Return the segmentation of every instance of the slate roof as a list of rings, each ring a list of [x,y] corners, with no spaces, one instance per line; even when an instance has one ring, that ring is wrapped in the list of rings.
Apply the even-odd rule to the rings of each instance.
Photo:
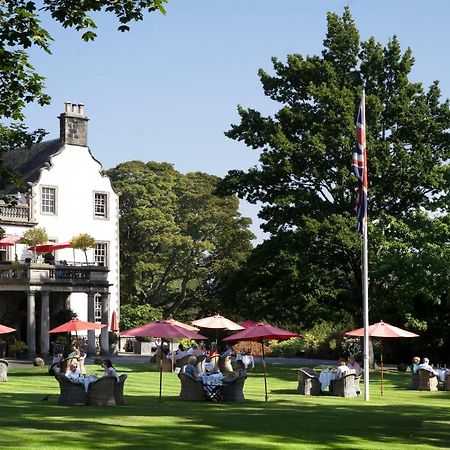
[[[40,169],[50,162],[51,157],[58,153],[62,147],[62,143],[60,139],[56,139],[39,143],[34,145],[28,149],[23,148],[11,150],[4,154],[3,158],[3,164],[7,167],[13,168],[20,173],[26,182],[35,183],[39,180],[40,174]]]

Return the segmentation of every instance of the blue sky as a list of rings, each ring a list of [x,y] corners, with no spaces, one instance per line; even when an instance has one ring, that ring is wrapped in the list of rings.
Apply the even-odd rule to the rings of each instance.
[[[320,54],[326,31],[326,13],[331,10],[341,14],[345,5],[349,5],[363,40],[373,36],[384,45],[396,33],[403,48],[411,47],[416,60],[411,78],[427,86],[435,79],[440,80],[444,99],[450,96],[448,45],[450,31],[450,1],[390,0],[365,1],[301,0],[169,0],[166,16],[155,13],[147,16],[142,23],[134,24],[128,33],[119,33],[114,18],[101,14],[96,16],[99,37],[92,43],[84,43],[77,32],[63,29],[51,21],[45,22],[54,38],[51,57],[33,51],[33,61],[39,72],[47,77],[47,91],[52,98],[52,104],[46,107],[32,106],[27,108],[27,124],[31,129],[44,128],[49,131],[49,138],[58,138],[58,117],[66,100],[84,104],[89,119],[89,146],[106,169],[128,160],[171,162],[180,172],[201,171],[222,176],[230,169],[245,169],[257,163],[259,153],[223,136],[230,124],[238,122],[237,105],[254,108],[268,114],[277,110],[277,105],[264,97],[257,74],[259,67],[271,72],[271,56],[284,60],[289,53]],[[241,211],[255,220],[253,230],[261,241],[263,235],[258,226],[257,208],[243,203]]]

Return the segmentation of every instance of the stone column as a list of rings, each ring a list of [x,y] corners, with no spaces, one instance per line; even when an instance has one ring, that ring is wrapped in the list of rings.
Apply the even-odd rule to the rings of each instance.
[[[94,314],[94,293],[89,291],[88,296],[88,308],[87,313],[88,321],[93,323],[95,319]],[[95,330],[88,330],[87,334],[88,336],[88,355],[95,355],[96,353],[95,340]]]
[[[29,291],[27,298],[27,348],[28,354],[32,355],[36,355],[36,331],[35,308],[35,291]]]
[[[42,292],[41,311],[41,334],[40,339],[41,353],[44,355],[49,354],[50,346],[50,337],[48,333],[49,329],[50,318],[49,311],[49,292]]]
[[[102,318],[101,323],[107,325],[101,329],[100,341],[101,355],[105,355],[109,353],[109,338],[108,334],[109,328],[109,293],[107,292],[102,294],[101,305],[101,316]]]

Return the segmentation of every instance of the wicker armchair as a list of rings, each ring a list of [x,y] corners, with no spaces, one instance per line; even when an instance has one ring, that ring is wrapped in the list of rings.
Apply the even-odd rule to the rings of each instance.
[[[7,380],[7,375],[8,363],[6,360],[2,359],[0,359],[0,382],[6,382]]]
[[[202,401],[207,399],[206,393],[203,387],[202,381],[194,379],[191,375],[182,372],[177,375],[180,379],[181,384],[181,388],[179,396],[180,400],[197,401]]]
[[[298,382],[297,393],[304,395],[320,395],[321,389],[319,378],[319,374],[312,369],[305,367],[297,370]]]
[[[336,396],[347,397],[356,397],[357,395],[355,386],[355,382],[356,374],[352,373],[346,374],[341,378],[332,381],[332,395]]]
[[[419,390],[422,391],[438,391],[438,379],[436,375],[432,372],[425,369],[419,369]]]
[[[196,365],[196,369],[197,373],[201,373],[205,372],[205,368],[204,364],[206,357],[205,355],[200,355],[195,358],[197,358]]]
[[[118,405],[124,405],[124,397],[123,393],[124,389],[124,384],[127,377],[127,376],[128,375],[124,374],[120,376],[114,387],[114,394],[117,406]]]
[[[420,376],[418,372],[414,373],[413,371],[411,374],[410,389],[417,390],[419,389],[420,380]]]
[[[87,399],[88,405],[103,406],[116,406],[115,391],[115,386],[117,382],[116,378],[111,376],[106,376],[99,379],[89,384]]]
[[[60,405],[68,405],[72,406],[79,405],[86,405],[86,393],[85,388],[83,384],[74,382],[68,378],[64,374],[58,373],[54,375],[56,379],[59,383],[60,389],[60,393],[58,403]]]
[[[243,390],[245,381],[247,377],[245,376],[236,377],[233,381],[227,382],[224,379],[223,387],[221,392],[223,401],[245,401]]]

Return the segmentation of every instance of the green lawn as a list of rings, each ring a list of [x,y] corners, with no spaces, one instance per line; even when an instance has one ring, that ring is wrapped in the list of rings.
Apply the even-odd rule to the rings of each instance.
[[[59,386],[55,379],[47,374],[46,368],[9,369],[8,383],[0,383],[0,448],[54,448],[175,449],[180,448],[213,449],[272,449],[325,448],[348,449],[387,449],[450,448],[450,392],[421,392],[408,390],[409,374],[391,372],[386,375],[385,395],[380,397],[378,375],[372,374],[370,403],[366,403],[363,398],[347,399],[327,396],[305,397],[296,394],[296,371],[291,367],[269,366],[269,401],[264,403],[264,386],[261,372],[257,370],[250,372],[245,386],[246,403],[183,402],[178,400],[179,380],[175,374],[164,373],[163,390],[163,403],[158,402],[159,374],[146,365],[118,366],[118,372],[129,374],[125,385],[126,405],[121,407],[65,407],[57,405]],[[88,365],[88,373],[100,373],[100,368]],[[46,394],[50,394],[49,401],[41,401]]]

